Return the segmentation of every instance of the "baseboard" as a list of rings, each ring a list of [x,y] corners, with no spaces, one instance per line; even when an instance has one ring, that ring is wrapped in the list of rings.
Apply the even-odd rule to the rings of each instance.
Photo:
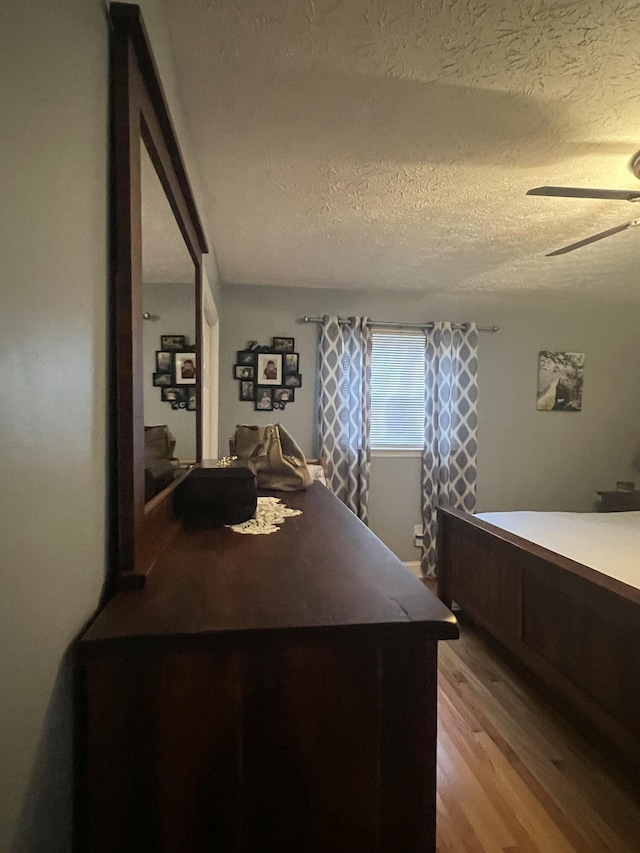
[[[405,562],[405,565],[410,572],[417,577],[420,578],[422,577],[420,569],[421,565],[420,561],[412,561],[408,562]]]

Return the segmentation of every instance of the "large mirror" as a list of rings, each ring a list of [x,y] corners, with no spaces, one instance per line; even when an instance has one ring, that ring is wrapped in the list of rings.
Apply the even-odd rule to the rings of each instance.
[[[207,246],[138,5],[115,3],[110,4],[111,31],[111,188],[112,278],[115,376],[114,447],[117,475],[113,524],[118,588],[143,586],[144,578],[179,527],[173,513],[174,488],[202,456],[200,354],[202,255]]]
[[[197,460],[197,403],[198,367],[195,348],[196,338],[196,292],[195,267],[143,140],[141,140],[141,230],[143,299],[143,376],[145,463],[145,504],[149,503]]]

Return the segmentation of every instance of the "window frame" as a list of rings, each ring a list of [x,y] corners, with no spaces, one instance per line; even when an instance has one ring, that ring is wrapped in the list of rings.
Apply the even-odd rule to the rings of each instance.
[[[424,344],[425,331],[417,330],[391,329],[372,329],[372,342],[371,401],[371,422],[370,438],[371,456],[379,458],[419,458],[423,455],[424,445],[420,447],[405,445],[381,444],[375,445],[373,435],[373,389],[374,385],[373,362],[373,353],[376,337],[392,337],[396,338],[403,337],[414,339],[420,338]],[[424,407],[422,413],[424,419]]]

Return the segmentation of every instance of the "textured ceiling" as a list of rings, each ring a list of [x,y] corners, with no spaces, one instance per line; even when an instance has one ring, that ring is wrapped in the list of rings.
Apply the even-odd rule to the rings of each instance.
[[[634,0],[266,0],[165,0],[180,84],[194,138],[221,275],[226,282],[330,287],[418,289],[435,292],[499,291],[600,292],[627,297],[640,296],[637,268],[640,257],[640,230],[633,229],[559,258],[544,258],[544,253],[635,217],[637,208],[624,202],[526,197],[526,189],[543,184],[640,189],[626,165],[640,145],[640,66],[637,39],[640,9]]]

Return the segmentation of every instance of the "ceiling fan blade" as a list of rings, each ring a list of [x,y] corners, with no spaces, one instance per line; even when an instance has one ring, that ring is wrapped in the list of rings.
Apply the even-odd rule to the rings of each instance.
[[[563,197],[604,199],[617,199],[631,201],[640,198],[640,191],[611,190],[567,187],[553,187],[546,186],[529,189],[526,194],[531,195]]]
[[[640,220],[636,219],[622,224],[602,232],[596,234],[575,243],[566,246],[558,250],[549,253],[545,256],[550,257],[564,254],[617,233],[621,232],[629,228],[640,224]]]

